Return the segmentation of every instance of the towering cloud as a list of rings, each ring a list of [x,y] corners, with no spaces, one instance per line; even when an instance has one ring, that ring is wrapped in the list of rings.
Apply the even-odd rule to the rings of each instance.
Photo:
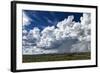
[[[91,20],[91,15],[88,13],[84,13],[82,17],[80,19],[81,22],[77,22],[73,21],[74,17],[73,15],[69,16],[62,21],[58,22],[59,23],[55,26],[49,26],[45,28],[41,31],[40,30],[38,27],[34,27],[33,29],[28,32],[25,30],[23,30],[23,47],[24,51],[23,49],[23,54],[41,54],[46,53],[44,54],[51,53],[66,53],[81,52],[85,52],[90,51],[91,35],[91,26],[90,28]],[[25,26],[24,24],[25,27],[28,23],[29,24],[30,19],[28,17],[24,16],[25,17],[24,21],[25,23],[24,22]],[[28,45],[27,46],[27,47],[24,46]]]

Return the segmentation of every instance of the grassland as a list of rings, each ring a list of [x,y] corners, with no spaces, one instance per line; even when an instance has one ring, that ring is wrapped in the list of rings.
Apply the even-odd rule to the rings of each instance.
[[[83,53],[79,53],[65,54],[49,54],[35,55],[23,55],[23,61],[22,59],[23,63],[32,62],[41,62],[54,61],[63,61],[76,60],[82,60],[91,59],[91,55],[90,52],[87,52]]]

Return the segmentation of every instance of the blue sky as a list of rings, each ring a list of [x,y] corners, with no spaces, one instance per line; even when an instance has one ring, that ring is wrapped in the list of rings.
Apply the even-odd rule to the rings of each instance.
[[[74,16],[74,21],[79,22],[80,22],[80,17],[84,14],[82,13],[78,13],[74,12],[76,13],[70,12],[62,12],[48,11],[43,11],[29,10],[23,10],[23,11],[31,20],[30,25],[26,26],[25,25],[25,29],[29,31],[30,30],[34,28],[35,27],[37,27],[42,30],[46,27],[49,26],[53,26],[57,25],[57,23],[63,20],[69,16],[72,15]]]
[[[23,37],[22,35],[23,47],[23,51],[26,55],[26,53],[31,54],[40,54],[57,53],[62,53],[76,52],[83,52],[88,51],[90,44],[91,35],[87,33],[88,32],[90,32],[90,28],[85,28],[83,29],[84,26],[89,27],[91,23],[91,17],[90,13],[84,13],[68,12],[62,12],[48,11],[44,11],[28,10],[23,10],[22,15],[23,13],[23,27],[22,31]],[[80,18],[82,17],[82,19],[80,22]],[[82,31],[86,31],[86,32],[82,32]],[[88,39],[89,41],[89,42],[87,41]],[[83,34],[78,34],[81,33]],[[85,37],[86,39],[83,38]],[[86,41],[81,41],[84,40]],[[88,35],[85,35],[86,34]]]

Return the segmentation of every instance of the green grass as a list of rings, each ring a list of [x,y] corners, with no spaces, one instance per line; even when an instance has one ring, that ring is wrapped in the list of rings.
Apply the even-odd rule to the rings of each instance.
[[[63,61],[76,60],[82,60],[91,59],[91,58],[90,54],[91,56],[90,52],[86,52],[84,53],[79,53],[65,54],[49,54],[45,55],[47,54],[39,55],[23,55],[23,61],[24,63],[31,62],[41,62],[54,61]]]

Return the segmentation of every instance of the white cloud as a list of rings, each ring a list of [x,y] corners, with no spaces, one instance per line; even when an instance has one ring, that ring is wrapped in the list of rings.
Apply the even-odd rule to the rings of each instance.
[[[62,21],[57,24],[57,27],[61,30],[67,29],[65,28],[74,24],[72,23],[74,22],[72,22],[74,18],[74,16],[68,16],[67,20],[66,18]]]
[[[32,47],[29,47],[23,50],[23,54],[29,54],[27,55],[31,54],[29,55],[35,54],[33,55],[40,54],[46,54],[57,53],[59,51],[57,50],[52,50],[48,49],[50,50],[45,50],[41,48],[39,48],[35,46],[34,47],[30,46]]]
[[[32,44],[30,45],[36,45],[37,43],[40,39],[40,29],[39,29],[36,27],[34,28],[28,32],[28,34],[24,36],[28,39],[25,41]]]
[[[37,44],[38,47],[44,48],[48,48],[53,47],[53,42],[55,42],[55,37],[54,33],[53,33],[55,29],[54,26],[50,27],[49,26],[47,27],[41,32],[41,36],[40,40]]]
[[[29,32],[32,33],[34,40],[35,38],[38,42],[40,38],[40,29],[36,27],[35,28],[34,27],[32,31]]]
[[[27,35],[28,33],[28,31],[24,29],[23,28],[22,33],[23,35]]]
[[[72,46],[70,53],[71,51],[72,53],[75,52],[86,52],[90,51],[90,42],[83,41],[78,43],[77,43],[73,45]],[[80,48],[80,46],[81,46],[81,47]]]
[[[83,17],[80,18],[81,22],[82,25],[86,25],[91,23],[91,14],[89,13],[85,13],[84,12]]]
[[[26,26],[30,24],[31,18],[29,18],[23,11],[23,26]]]
[[[23,36],[24,39],[28,39],[27,40],[26,42],[30,44],[32,47],[31,48],[33,49],[29,49],[32,51],[30,52],[34,54],[53,53],[58,53],[69,52],[67,53],[74,52],[84,52],[88,51],[89,48],[90,50],[91,34],[91,15],[88,13],[83,14],[83,17],[80,18],[81,22],[77,22],[73,21],[74,17],[75,16],[68,16],[68,18],[66,18],[62,21],[57,23],[59,24],[56,25],[57,28],[54,27],[56,26],[49,26],[45,28],[40,32],[40,29],[38,27],[34,27],[33,29],[29,31],[27,35]],[[27,31],[23,31],[23,33],[27,33]],[[34,45],[33,47],[32,45],[33,43]]]

